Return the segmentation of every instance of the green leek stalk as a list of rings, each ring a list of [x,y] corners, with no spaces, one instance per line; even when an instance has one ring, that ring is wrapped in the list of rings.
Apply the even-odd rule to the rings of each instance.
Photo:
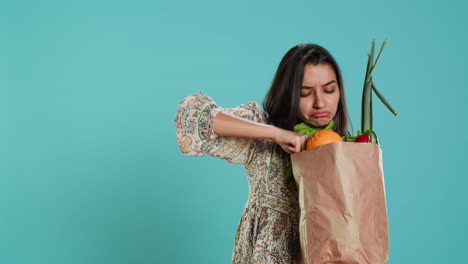
[[[372,74],[379,60],[383,50],[387,43],[387,39],[385,39],[381,47],[378,55],[374,63],[373,61],[374,57],[375,46],[375,42],[376,41],[372,40],[370,53],[368,55],[368,59],[365,78],[363,90],[362,100],[361,123],[361,131],[364,133],[369,130],[372,130],[373,121],[372,102],[372,91],[374,91],[378,97],[391,112],[396,116],[396,111],[392,108],[388,102],[383,96],[377,89],[372,79]]]
[[[370,81],[372,82],[372,89],[379,98],[390,111],[396,116],[397,114],[397,112],[392,108],[388,102],[383,96],[377,89],[374,83],[374,82]]]
[[[370,80],[371,82],[371,70],[375,67],[371,64],[373,64],[373,59],[375,47],[375,42],[376,41],[372,40],[371,47],[371,51],[368,55],[368,60],[366,70],[365,80],[363,90],[362,100],[361,123],[361,131],[366,131],[372,128],[372,117],[371,98],[372,94],[371,85]]]

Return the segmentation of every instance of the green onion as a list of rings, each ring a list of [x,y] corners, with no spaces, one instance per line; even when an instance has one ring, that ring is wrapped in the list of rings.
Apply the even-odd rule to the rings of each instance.
[[[374,54],[375,47],[375,43],[373,39],[372,42],[371,47],[371,51],[368,56],[368,60],[364,85],[363,91],[362,104],[361,121],[362,119],[362,128],[361,126],[362,131],[365,131],[372,128],[371,119],[372,119],[371,115],[372,115],[370,107],[371,107],[371,91],[372,93],[370,82],[369,82],[371,78],[371,70],[373,67],[372,63]]]
[[[384,104],[395,116],[397,115],[396,111],[392,108],[388,102],[383,96],[377,89],[374,82],[372,80],[372,88],[375,93]]]
[[[372,130],[373,121],[372,100],[372,91],[374,91],[378,97],[391,112],[396,116],[396,111],[392,108],[388,102],[383,96],[377,89],[374,84],[372,78],[372,74],[381,56],[382,52],[385,47],[387,43],[387,38],[383,42],[378,55],[375,61],[373,63],[375,48],[375,42],[376,41],[372,40],[370,53],[368,55],[368,59],[365,78],[363,90],[362,101],[361,124],[361,131]]]

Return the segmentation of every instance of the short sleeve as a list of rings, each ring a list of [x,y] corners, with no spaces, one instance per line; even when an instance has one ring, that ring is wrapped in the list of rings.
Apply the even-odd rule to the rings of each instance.
[[[193,156],[202,156],[206,154],[211,156],[220,158],[232,163],[246,165],[250,162],[255,146],[258,139],[237,137],[218,136],[214,133],[213,126],[214,117],[221,112],[226,113],[255,122],[263,123],[267,123],[266,113],[260,105],[256,102],[249,102],[238,106],[234,108],[222,108],[218,106],[214,100],[200,92],[198,92],[185,98],[179,103],[174,121],[175,122],[176,134],[180,149],[183,154]]]

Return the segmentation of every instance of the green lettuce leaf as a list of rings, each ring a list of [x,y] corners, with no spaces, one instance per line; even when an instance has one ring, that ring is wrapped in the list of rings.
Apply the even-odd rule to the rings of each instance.
[[[335,121],[331,120],[330,121],[326,126],[318,127],[313,126],[304,122],[296,125],[295,127],[294,125],[294,132],[302,134],[309,136],[313,134],[318,131],[323,130],[329,130],[333,131],[334,122]]]

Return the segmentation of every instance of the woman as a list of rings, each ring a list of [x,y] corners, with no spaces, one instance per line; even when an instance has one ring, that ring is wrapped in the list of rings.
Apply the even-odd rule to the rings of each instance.
[[[335,125],[332,129],[342,136],[348,135],[348,115],[341,72],[335,60],[327,50],[317,44],[299,44],[288,51],[280,63],[270,89],[266,96],[262,108],[257,102],[249,102],[232,109],[222,109],[209,97],[200,92],[187,97],[180,102],[175,119],[176,132],[181,152],[187,155],[200,156],[206,154],[226,160],[231,163],[241,164],[245,167],[249,186],[249,197],[237,229],[231,263],[299,263],[301,259],[298,224],[299,213],[297,190],[294,185],[285,184],[290,162],[290,154],[300,152],[305,148],[306,136],[292,131],[295,125],[304,122],[317,127],[326,126],[332,119]]]

